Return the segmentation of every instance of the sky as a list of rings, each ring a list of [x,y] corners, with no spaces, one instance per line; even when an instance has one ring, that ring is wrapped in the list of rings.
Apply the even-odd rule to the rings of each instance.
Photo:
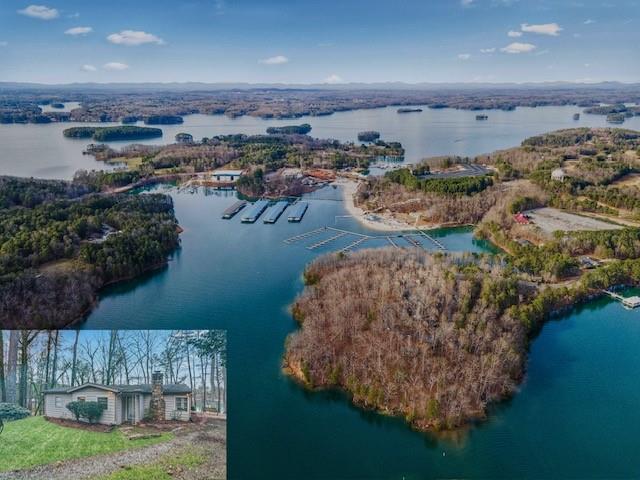
[[[41,0],[30,1],[1,0],[0,5],[0,80],[48,83],[97,82],[231,82],[304,84],[364,82],[480,82],[607,81],[640,82],[640,0],[366,0]]]

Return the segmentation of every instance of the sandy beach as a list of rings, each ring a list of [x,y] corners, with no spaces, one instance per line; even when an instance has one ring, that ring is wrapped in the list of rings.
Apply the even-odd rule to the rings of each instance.
[[[414,226],[388,217],[383,214],[378,214],[368,213],[354,204],[354,195],[360,183],[350,179],[340,178],[333,183],[340,186],[343,196],[345,207],[349,214],[359,221],[363,225],[371,229],[381,231],[398,231],[417,230]]]

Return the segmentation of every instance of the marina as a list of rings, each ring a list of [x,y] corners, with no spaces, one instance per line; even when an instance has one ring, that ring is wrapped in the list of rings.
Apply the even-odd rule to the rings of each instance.
[[[418,230],[414,232],[402,233],[390,235],[375,235],[365,234],[354,231],[325,226],[285,239],[284,243],[288,245],[299,243],[307,243],[306,249],[313,250],[330,246],[342,239],[347,239],[351,242],[344,246],[338,245],[335,250],[339,253],[346,253],[354,249],[367,241],[385,241],[395,248],[417,248],[428,249],[424,242],[426,240],[435,248],[443,252],[447,251],[447,247],[438,240],[424,231]],[[324,233],[330,236],[320,237]]]
[[[236,214],[246,206],[247,202],[243,200],[239,200],[226,209],[224,211],[222,217],[224,219],[229,219],[233,218]]]
[[[300,222],[307,210],[309,205],[307,201],[300,201],[293,205],[292,210],[289,214],[288,219],[289,222]]]
[[[269,204],[268,200],[258,200],[242,215],[241,220],[244,223],[254,223],[262,214],[265,211]]]
[[[289,203],[285,200],[276,202],[276,204],[269,208],[265,215],[265,217],[263,221],[264,223],[273,224],[277,221],[287,207]]]

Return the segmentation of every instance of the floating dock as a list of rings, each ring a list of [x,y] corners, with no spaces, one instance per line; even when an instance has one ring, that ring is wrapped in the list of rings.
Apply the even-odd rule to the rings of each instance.
[[[608,295],[612,298],[621,302],[624,307],[632,309],[640,307],[640,297],[638,296],[624,297],[621,295],[609,290],[603,290],[604,293]]]
[[[275,223],[287,207],[289,203],[285,200],[279,201],[268,210],[263,221],[264,223],[273,224]]]
[[[241,200],[236,202],[224,210],[222,217],[224,219],[230,219],[235,216],[238,212],[246,206],[247,202],[243,200]]]
[[[300,222],[309,206],[308,202],[299,202],[293,205],[292,210],[288,216],[288,222]]]
[[[338,240],[343,239],[347,239],[351,242],[341,248],[335,250],[340,253],[347,253],[362,245],[367,241],[380,240],[386,241],[394,247],[399,249],[412,247],[430,250],[426,244],[429,243],[442,252],[446,252],[447,248],[441,242],[424,231],[404,232],[394,234],[378,235],[373,235],[327,226],[325,226],[285,239],[284,243],[289,245],[297,243],[308,243],[307,250],[315,250],[320,248],[329,246]],[[330,237],[318,238],[321,234],[326,232],[331,233]]]
[[[244,223],[254,223],[260,216],[265,210],[268,207],[269,203],[267,200],[260,200],[256,202],[242,215],[241,220]]]

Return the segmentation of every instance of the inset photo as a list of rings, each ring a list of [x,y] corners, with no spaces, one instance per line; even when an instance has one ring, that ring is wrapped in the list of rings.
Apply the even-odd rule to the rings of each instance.
[[[218,330],[70,330],[48,331],[24,330],[0,331],[0,479],[85,479],[108,480],[144,479],[172,479],[193,480],[226,478],[226,332]]]

